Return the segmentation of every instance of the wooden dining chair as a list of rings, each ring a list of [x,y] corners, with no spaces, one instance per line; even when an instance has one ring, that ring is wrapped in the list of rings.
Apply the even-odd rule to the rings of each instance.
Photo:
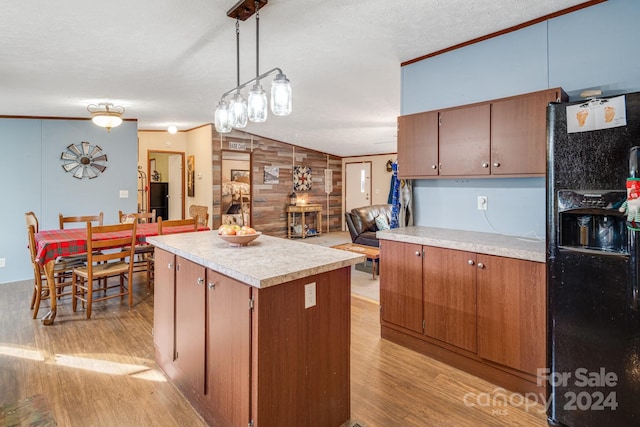
[[[132,307],[133,297],[132,287],[133,283],[134,251],[136,240],[136,222],[103,226],[94,226],[88,221],[87,226],[87,266],[75,268],[72,275],[72,308],[75,313],[77,306],[77,301],[81,300],[86,308],[86,318],[91,319],[92,303],[118,297],[128,296],[128,305]],[[110,285],[107,278],[119,276],[119,283]],[[109,289],[118,289],[117,293],[109,293]],[[97,279],[99,288],[94,288]],[[100,294],[95,291],[105,291]]]
[[[37,254],[37,244],[35,240],[35,235],[39,230],[39,223],[36,215],[32,211],[24,213],[27,227],[28,245],[32,265],[34,274],[34,285],[30,307],[33,311],[33,319],[37,318],[39,308],[41,301],[50,298],[49,287],[42,266],[36,262]],[[56,298],[60,298],[66,295],[70,295],[70,291],[65,293],[64,288],[71,285],[66,280],[71,278],[73,268],[85,265],[81,260],[75,260],[69,261],[62,259],[57,259],[54,264],[54,277],[56,281]]]
[[[154,246],[149,244],[137,244],[135,247],[135,253],[134,272],[147,273],[147,282],[149,290],[151,286],[151,279],[149,276],[149,262],[146,260],[153,255],[154,250]],[[121,223],[126,223],[135,221],[139,224],[144,223],[156,223],[156,211],[154,208],[151,212],[137,213],[125,213],[119,210],[118,217]]]
[[[133,213],[128,214],[123,212],[124,211],[119,211],[118,218],[119,218],[119,222],[123,223],[132,221],[137,220],[138,224],[143,223],[156,223],[156,211],[154,208],[151,212]]]
[[[32,295],[30,308],[33,310],[33,319],[37,318],[41,301],[51,298],[49,287],[45,274],[41,265],[36,262],[37,254],[35,235],[37,229],[30,223],[27,227],[30,257],[34,275],[34,287]],[[71,282],[66,282],[66,278],[71,277],[73,267],[83,266],[83,262],[76,262],[74,265],[66,262],[55,262],[54,267],[54,277],[56,278],[55,291],[55,298],[60,298],[72,293],[69,291],[65,292],[65,288],[71,284]]]
[[[189,208],[189,215],[192,217],[198,217],[200,225],[208,226],[209,216],[208,207],[203,205],[191,205]]]
[[[85,227],[87,222],[96,223],[96,225],[103,226],[103,212],[101,212],[97,215],[73,216],[64,216],[61,212],[59,215],[59,228],[64,230],[66,226],[70,224],[81,224],[82,227]]]
[[[158,234],[161,235],[165,234],[164,229],[168,227],[181,226],[193,226],[193,231],[198,231],[198,216],[194,216],[196,217],[186,219],[170,220],[163,220],[162,217],[158,217]]]

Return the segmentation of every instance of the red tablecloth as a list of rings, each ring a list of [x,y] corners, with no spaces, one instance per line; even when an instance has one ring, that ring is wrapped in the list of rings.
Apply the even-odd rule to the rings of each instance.
[[[37,248],[37,256],[36,260],[39,264],[43,265],[61,256],[68,256],[87,253],[87,237],[85,228],[71,228],[73,229],[51,230],[44,230],[37,233],[35,237]],[[146,241],[146,237],[158,235],[158,223],[143,223],[136,226],[136,235],[138,244],[144,244]],[[193,231],[193,226],[175,226],[173,227],[163,227],[163,234],[171,234],[189,232]],[[197,231],[205,231],[210,229],[207,226],[199,225]],[[110,233],[112,236],[119,233]]]

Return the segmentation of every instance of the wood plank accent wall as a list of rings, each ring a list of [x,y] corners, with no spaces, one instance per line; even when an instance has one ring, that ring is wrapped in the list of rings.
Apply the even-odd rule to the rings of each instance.
[[[287,214],[286,209],[293,186],[292,176],[294,165],[311,167],[312,176],[312,190],[303,192],[296,192],[298,198],[304,198],[307,204],[321,204],[323,208],[323,232],[327,232],[327,226],[331,232],[342,230],[342,159],[336,156],[237,131],[222,136],[214,131],[212,137],[213,198],[212,227],[217,228],[221,223],[221,181],[222,151],[242,151],[251,153],[251,198],[252,202],[251,225],[256,229],[266,234],[279,237],[287,237]],[[272,166],[279,167],[279,184],[264,184],[264,166]],[[332,191],[327,198],[325,191],[325,169],[332,169]],[[229,142],[245,144],[245,150],[230,150]]]

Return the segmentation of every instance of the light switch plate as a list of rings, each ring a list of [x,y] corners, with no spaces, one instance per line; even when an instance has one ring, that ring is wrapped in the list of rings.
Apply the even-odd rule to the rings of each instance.
[[[314,282],[307,284],[305,286],[305,309],[312,307],[316,305],[316,284],[317,283]]]
[[[128,192],[128,190],[120,190],[119,195],[120,198],[127,198],[129,197]]]
[[[0,258],[0,268],[1,268],[5,267],[5,258]]]

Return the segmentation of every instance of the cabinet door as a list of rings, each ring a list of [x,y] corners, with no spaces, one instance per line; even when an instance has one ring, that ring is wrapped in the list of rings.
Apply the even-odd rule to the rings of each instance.
[[[215,413],[214,418],[220,421],[220,425],[239,426],[248,424],[250,412],[249,388],[250,372],[250,327],[251,313],[249,305],[251,290],[249,286],[211,270],[207,270],[207,305],[208,309],[207,330],[207,386],[206,397],[209,409]]]
[[[176,320],[175,326],[176,340],[176,359],[174,364],[180,373],[180,377],[176,380],[185,393],[191,392],[196,396],[204,394],[205,362],[205,268],[192,262],[177,256],[176,261],[176,302],[175,306]]]
[[[154,267],[155,271],[154,282],[154,303],[153,336],[156,355],[156,360],[161,368],[168,373],[172,372],[167,368],[172,364],[175,357],[174,316],[175,294],[175,256],[169,252],[156,248],[154,252]]]
[[[437,339],[475,353],[477,348],[476,327],[476,269],[475,262],[476,254],[462,251],[430,247],[424,247],[423,273],[424,299],[425,334]]]
[[[548,103],[557,99],[560,91],[554,89],[523,95],[492,103],[491,108],[491,171],[492,175],[509,174],[546,174],[546,148],[547,142],[546,109]]]
[[[535,375],[538,368],[546,367],[546,295],[545,264],[535,262],[485,255],[478,255],[477,283],[478,291],[478,353],[480,357],[498,363]]]
[[[478,175],[487,175],[491,172],[489,167],[490,157],[490,104],[485,104],[468,107],[461,107],[440,112],[439,145],[440,175],[449,176]]]
[[[398,164],[398,176],[402,178],[406,177],[429,176],[438,175],[438,112],[427,112],[398,117],[398,137],[397,142]]]
[[[422,333],[422,245],[397,242],[384,240],[380,242],[380,260],[381,264],[380,285],[381,318],[385,321]]]

